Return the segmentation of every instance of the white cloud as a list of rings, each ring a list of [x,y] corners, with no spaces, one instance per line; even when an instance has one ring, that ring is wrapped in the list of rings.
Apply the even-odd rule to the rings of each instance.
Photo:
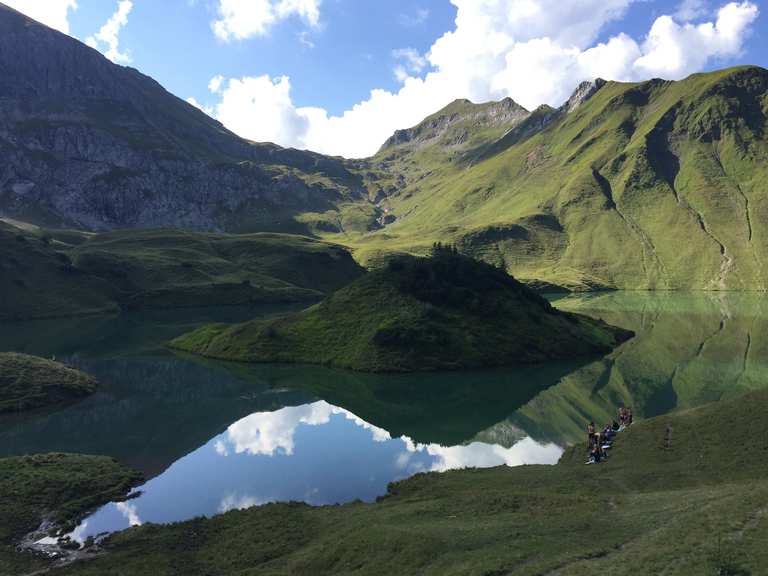
[[[656,74],[668,77],[677,78],[701,69],[710,58],[721,58],[738,55],[741,51],[744,40],[749,31],[749,27],[758,15],[758,7],[750,2],[734,3],[728,4],[719,10],[715,22],[708,22],[695,25],[687,23],[682,25],[676,23],[671,16],[662,16],[655,21],[642,48],[643,55],[633,63],[639,74]]]
[[[219,513],[225,513],[231,510],[243,510],[251,507],[263,505],[267,503],[267,501],[251,496],[239,496],[235,494],[229,494],[222,499],[219,505],[218,510]]]
[[[291,456],[294,451],[294,436],[299,425],[314,426],[321,426],[329,423],[332,415],[341,415],[363,429],[370,431],[373,441],[382,442],[391,439],[389,433],[364,421],[347,410],[333,406],[323,401],[319,401],[312,404],[284,408],[274,412],[254,413],[231,425],[227,430],[224,440],[218,439],[213,448],[220,454],[228,451],[225,441],[230,444],[235,454],[247,453],[254,455],[272,456],[279,454]]]
[[[87,45],[102,52],[106,57],[116,63],[131,63],[131,58],[128,52],[120,52],[119,47],[119,36],[120,30],[128,23],[128,16],[133,8],[133,4],[131,0],[121,0],[116,11],[95,35],[87,37],[85,41]]]
[[[297,36],[299,43],[306,48],[311,49],[315,48],[315,44],[311,37],[309,32],[306,30],[302,30]]]
[[[285,145],[306,148],[310,147],[309,142],[304,141],[310,129],[309,110],[295,108],[290,98],[290,81],[287,76],[272,80],[267,75],[254,78],[231,79],[224,88],[220,89],[220,101],[213,107],[213,115],[227,127],[236,126],[240,136],[256,141],[281,142]]]
[[[675,18],[683,22],[688,22],[707,15],[708,9],[706,0],[682,0],[675,13]]]
[[[290,78],[248,77],[222,82],[212,114],[232,130],[246,138],[348,157],[362,157],[372,154],[397,129],[412,126],[457,98],[485,101],[509,96],[530,110],[541,104],[560,105],[580,81],[601,77],[609,80],[632,81],[658,76],[674,80],[701,69],[711,60],[738,56],[759,12],[754,2],[732,2],[720,8],[714,21],[695,24],[677,21],[671,16],[661,16],[654,21],[646,38],[639,41],[621,32],[601,43],[594,43],[604,25],[621,17],[633,0],[450,0],[458,7],[455,29],[442,36],[432,46],[423,63],[417,59],[395,72],[403,84],[397,92],[375,89],[368,98],[336,117],[321,108],[295,107],[290,94]]]
[[[209,91],[215,94],[219,92],[221,88],[224,78],[222,75],[217,75],[210,80],[208,87]]]
[[[119,502],[114,504],[115,508],[128,520],[130,526],[138,526],[142,525],[142,521],[139,516],[135,503],[127,502]]]
[[[319,25],[321,0],[219,0],[218,11],[218,19],[212,23],[213,31],[218,38],[224,41],[241,40],[256,36],[265,35],[274,24],[292,16],[298,16],[313,27]]]
[[[395,76],[399,82],[404,82],[410,75],[418,75],[422,73],[428,64],[426,57],[422,55],[414,48],[403,48],[392,51],[392,56],[401,63],[394,68]]]
[[[194,97],[187,97],[186,102],[194,106],[210,116],[214,117],[214,111],[213,107],[206,106],[197,101]]]
[[[430,10],[425,8],[417,8],[413,13],[401,13],[399,16],[399,21],[402,26],[409,27],[415,27],[425,22],[430,17]]]
[[[69,23],[68,19],[70,10],[75,11],[77,8],[76,0],[2,0],[4,4],[18,11],[39,22],[66,34],[69,34]]]
[[[435,458],[431,468],[435,471],[442,471],[466,468],[481,468],[505,465],[509,467],[532,464],[555,464],[563,454],[563,448],[551,443],[539,443],[531,438],[527,437],[508,448],[499,445],[476,442],[466,445],[447,447],[432,444],[421,448]]]

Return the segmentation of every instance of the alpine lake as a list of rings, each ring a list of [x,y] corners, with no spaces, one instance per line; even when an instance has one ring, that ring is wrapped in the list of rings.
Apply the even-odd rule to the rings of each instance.
[[[551,297],[556,307],[597,317],[636,332],[636,337],[607,356],[588,362],[479,372],[390,375],[370,375],[306,366],[229,364],[176,353],[164,348],[167,340],[208,322],[234,322],[293,311],[293,307],[204,309],[9,323],[0,326],[0,350],[30,353],[66,362],[97,377],[101,385],[96,395],[60,409],[0,417],[0,456],[63,451],[107,455],[144,473],[146,480],[125,502],[107,504],[83,520],[71,536],[80,541],[143,523],[169,523],[277,501],[301,501],[318,506],[359,500],[372,501],[386,493],[388,484],[416,473],[460,468],[554,464],[568,445],[583,441],[586,423],[593,421],[600,426],[612,421],[620,405],[630,406],[637,420],[692,407],[767,385],[768,376],[768,297],[758,293],[676,293],[616,292]]]

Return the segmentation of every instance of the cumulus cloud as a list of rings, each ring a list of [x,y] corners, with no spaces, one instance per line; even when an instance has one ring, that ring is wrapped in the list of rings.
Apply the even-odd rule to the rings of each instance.
[[[212,25],[215,36],[224,41],[241,40],[256,36],[265,35],[274,24],[292,16],[297,16],[301,18],[311,26],[319,25],[321,0],[219,0],[218,7],[218,18]]]
[[[119,47],[119,34],[121,30],[128,22],[128,16],[133,8],[133,4],[131,0],[121,0],[116,11],[108,20],[97,33],[91,36],[87,37],[85,41],[87,45],[102,52],[106,57],[116,63],[131,63],[131,58],[128,52],[120,52]]]
[[[392,55],[399,63],[394,70],[395,76],[400,82],[404,82],[409,76],[421,74],[428,64],[426,57],[422,55],[414,48],[404,48],[393,50]]]
[[[252,496],[232,494],[228,494],[222,499],[218,507],[218,513],[225,513],[231,510],[242,510],[256,506],[259,506],[267,503],[267,501]]]
[[[240,79],[230,79],[225,86],[220,88],[220,100],[213,108],[215,117],[227,127],[237,127],[237,132],[240,136],[257,141],[281,142],[285,145],[303,148],[309,148],[308,136],[312,111],[295,107],[290,96],[290,80],[285,76],[273,79],[265,75],[258,77],[247,77]]]
[[[194,106],[204,112],[210,116],[214,116],[215,112],[213,107],[206,106],[199,102],[193,97],[187,97],[186,102]]]
[[[675,18],[683,22],[688,22],[704,16],[706,15],[708,10],[707,3],[705,0],[682,0],[675,13]]]
[[[329,423],[332,416],[339,415],[353,422],[358,426],[369,431],[374,442],[383,442],[390,439],[389,433],[364,421],[347,410],[333,406],[323,401],[319,401],[314,403],[297,407],[287,407],[274,412],[256,413],[242,419],[229,427],[226,434],[226,442],[230,444],[235,454],[246,453],[254,455],[272,456],[279,454],[290,456],[294,453],[294,439],[297,428],[302,425],[309,426],[321,426]],[[224,440],[218,439],[213,448],[220,454],[229,452]]]
[[[480,468],[504,465],[512,467],[531,464],[555,464],[560,458],[564,451],[561,447],[551,443],[538,443],[530,437],[526,437],[508,448],[499,445],[476,442],[470,444],[450,447],[445,447],[432,444],[424,447],[427,453],[435,458],[431,468],[434,472],[466,468]]]
[[[114,504],[115,508],[125,517],[129,524],[129,526],[138,526],[142,525],[142,521],[138,513],[135,503],[127,502],[119,502]]]
[[[601,77],[609,80],[632,81],[658,76],[674,80],[701,69],[712,60],[722,60],[739,55],[759,11],[754,1],[732,2],[720,7],[712,21],[695,23],[667,14],[655,19],[646,37],[639,40],[621,32],[601,42],[595,41],[606,24],[621,18],[633,0],[450,0],[458,9],[454,28],[436,41],[426,56],[408,52],[400,52],[401,64],[396,74],[402,85],[396,92],[375,88],[366,99],[336,117],[319,108],[294,106],[289,77],[247,77],[219,83],[212,114],[232,130],[246,138],[348,157],[371,156],[396,129],[412,126],[458,97],[479,101],[510,97],[530,110],[542,104],[560,105],[580,81]]]
[[[208,87],[209,91],[215,94],[219,92],[224,81],[224,77],[221,75],[217,75],[210,80]]]
[[[756,5],[749,2],[727,4],[719,10],[715,22],[707,22],[696,25],[689,23],[679,25],[671,16],[662,16],[655,21],[642,48],[643,55],[634,62],[636,75],[653,74],[676,78],[693,72],[702,68],[710,58],[719,58],[738,55],[742,49],[743,42],[751,24],[758,16],[758,9]]]
[[[66,34],[70,31],[68,18],[70,10],[75,11],[77,8],[76,0],[3,0],[4,4],[22,13],[39,22]]]

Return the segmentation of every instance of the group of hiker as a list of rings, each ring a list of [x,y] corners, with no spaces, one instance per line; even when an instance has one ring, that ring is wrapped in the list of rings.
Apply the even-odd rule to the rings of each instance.
[[[622,431],[632,424],[633,418],[631,409],[627,407],[619,408],[617,419],[608,424],[601,430],[596,429],[594,422],[590,422],[587,427],[588,443],[587,441],[588,455],[588,459],[587,464],[596,464],[606,459],[608,455],[607,450],[609,450],[617,433]]]

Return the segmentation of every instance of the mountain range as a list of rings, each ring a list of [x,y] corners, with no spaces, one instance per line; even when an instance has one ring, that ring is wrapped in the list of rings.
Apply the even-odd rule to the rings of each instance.
[[[118,66],[76,40],[47,28],[0,4],[0,215],[46,226],[101,231],[122,228],[172,227],[217,232],[290,232],[314,236],[350,247],[358,261],[373,267],[393,253],[425,254],[435,241],[453,243],[463,252],[502,266],[524,281],[573,289],[644,289],[765,290],[768,241],[761,225],[768,215],[767,171],[768,70],[746,66],[691,76],[681,81],[650,80],[638,83],[585,81],[560,108],[542,106],[530,112],[510,99],[480,104],[459,99],[412,128],[395,132],[371,159],[349,160],[244,140],[135,69]]]

